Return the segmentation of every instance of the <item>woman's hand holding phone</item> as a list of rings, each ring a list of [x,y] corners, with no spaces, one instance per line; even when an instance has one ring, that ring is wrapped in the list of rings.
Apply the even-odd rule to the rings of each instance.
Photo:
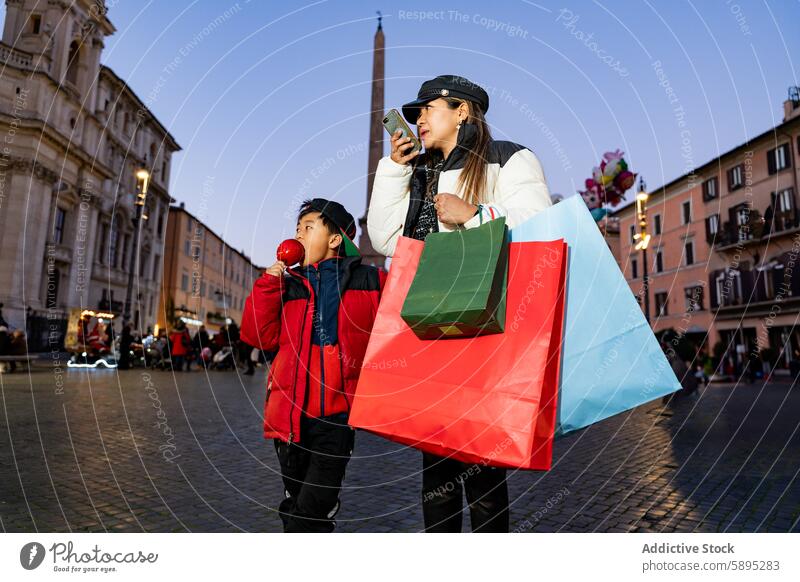
[[[402,137],[403,131],[399,129],[391,136],[391,159],[395,162],[402,165],[406,165],[419,154],[419,150],[412,151],[411,153],[407,153],[414,145],[410,137]]]

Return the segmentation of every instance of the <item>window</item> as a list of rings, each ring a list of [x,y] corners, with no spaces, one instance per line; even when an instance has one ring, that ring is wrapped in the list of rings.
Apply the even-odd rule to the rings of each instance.
[[[789,152],[789,143],[780,146],[767,152],[768,171],[770,175],[775,173],[791,166],[791,162]]]
[[[191,256],[191,244],[189,240],[186,240],[185,243],[184,247],[184,251],[187,256]]]
[[[32,34],[36,35],[40,34],[41,28],[41,15],[31,15],[31,30]]]
[[[181,284],[181,288],[184,292],[188,290],[188,286],[189,280],[188,275],[184,273],[183,275],[182,273]]]
[[[711,200],[717,197],[718,191],[718,181],[716,177],[713,177],[703,182],[703,197],[705,201]]]
[[[682,224],[686,225],[691,223],[692,218],[691,217],[691,200],[687,200],[682,203]]]
[[[771,265],[767,265],[762,269],[757,269],[757,280],[763,283],[764,297],[770,299],[775,298],[775,271],[778,270],[783,271],[784,266],[772,260]]]
[[[690,313],[703,310],[703,293],[704,289],[701,285],[685,288],[685,304],[686,312]]]
[[[631,225],[629,229],[630,236],[630,240],[631,244],[635,244],[635,233],[636,235],[635,229],[635,225]]]
[[[154,281],[158,281],[159,280],[158,276],[158,272],[160,260],[160,256],[155,254],[154,258],[152,270],[152,277],[151,277]]]
[[[105,242],[108,236],[108,225],[104,222],[100,227],[100,235],[98,238],[97,250],[96,255],[100,264],[106,264],[105,249]]]
[[[638,278],[638,263],[636,259],[631,259],[631,275],[632,279],[634,279]]]
[[[48,309],[55,309],[58,304],[58,299],[60,283],[60,271],[57,269],[53,269],[47,273],[45,295],[45,307]]]
[[[773,194],[774,215],[773,219],[775,231],[785,230],[796,226],[794,194],[792,188],[787,188]]]
[[[777,205],[776,211],[780,212],[789,212],[793,210],[794,206],[793,193],[792,188],[788,188],[778,192],[776,197]]]
[[[139,277],[143,278],[145,277],[146,267],[149,258],[149,254],[146,250],[145,252],[141,253],[140,257],[139,272]]]
[[[743,165],[740,164],[728,170],[728,187],[729,191],[733,191],[743,186]]]
[[[116,170],[116,154],[114,146],[109,146],[107,153],[107,157],[108,165],[114,170]]]
[[[662,234],[662,228],[661,215],[657,213],[654,217],[654,235],[658,235]]]
[[[738,305],[742,297],[742,286],[740,274],[738,270],[729,269],[720,271],[715,280],[717,295],[717,305],[724,306]]]
[[[655,271],[660,273],[664,271],[663,262],[663,255],[661,250],[660,249],[656,251],[655,260]]]
[[[66,212],[62,209],[57,207],[55,213],[54,223],[53,240],[56,244],[61,244],[64,239],[64,229],[66,216]]]
[[[748,224],[749,220],[749,209],[746,205],[742,205],[741,207],[736,210],[736,218],[738,226],[743,226]]]
[[[660,293],[655,293],[655,304],[656,314],[659,316],[664,316],[668,315],[668,296],[666,292],[662,292]]]
[[[719,214],[714,214],[706,218],[705,222],[706,226],[706,239],[709,243],[713,243],[719,231]]]
[[[113,220],[110,231],[109,244],[109,264],[114,268],[118,268],[118,252],[119,232],[117,224],[117,220]]]
[[[735,214],[739,241],[749,240],[751,238],[749,230],[750,210],[746,203],[737,208]]]
[[[689,241],[685,243],[684,247],[685,265],[688,266],[694,264],[694,246],[693,241]]]
[[[73,41],[69,47],[68,59],[66,76],[66,80],[72,84],[77,86],[77,80],[79,67],[80,53],[80,45],[77,41]]]
[[[120,262],[120,266],[123,270],[127,270],[128,262],[128,246],[129,238],[126,234],[121,237],[122,244],[121,245],[121,250],[119,262]]]
[[[187,232],[191,233],[192,229],[192,219],[188,218],[190,219],[187,219]]]

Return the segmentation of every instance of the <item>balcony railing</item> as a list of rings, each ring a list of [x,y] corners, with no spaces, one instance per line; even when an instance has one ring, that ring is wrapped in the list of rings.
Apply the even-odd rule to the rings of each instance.
[[[32,54],[9,46],[0,42],[0,63],[6,66],[10,66],[30,71],[39,70],[45,72],[49,72],[49,65],[47,61],[36,57]]]
[[[780,212],[775,214],[772,229],[773,234],[791,230],[800,226],[800,222],[794,211],[789,211],[787,212]]]
[[[795,306],[800,299],[800,270],[789,270],[783,264],[790,259],[784,255],[778,260],[773,261],[764,268],[732,270],[723,278],[723,272],[718,270],[709,274],[709,284],[712,290],[711,305],[712,310],[717,311],[719,315],[758,311],[766,306],[767,312],[780,302],[785,310],[788,302]]]
[[[793,233],[800,228],[800,218],[796,210],[792,210],[776,213],[771,219],[767,216],[763,216],[756,210],[750,210],[747,223],[742,225],[735,222],[725,222],[719,232],[715,234],[708,233],[707,240],[717,250],[723,250],[755,244],[768,240],[777,236]]]

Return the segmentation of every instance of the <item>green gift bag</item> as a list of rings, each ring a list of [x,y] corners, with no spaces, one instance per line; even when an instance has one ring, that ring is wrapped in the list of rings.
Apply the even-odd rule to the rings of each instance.
[[[427,236],[417,270],[401,310],[401,316],[420,339],[462,338],[504,332],[508,262],[508,230],[503,216],[475,228],[448,232],[432,233]]]

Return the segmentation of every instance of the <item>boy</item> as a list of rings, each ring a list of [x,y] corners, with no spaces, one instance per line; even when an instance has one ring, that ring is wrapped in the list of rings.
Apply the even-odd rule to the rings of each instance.
[[[306,249],[302,266],[289,269],[279,260],[255,282],[252,293],[246,300],[240,335],[246,343],[265,351],[278,351],[268,374],[264,419],[264,437],[274,439],[286,495],[279,508],[285,532],[331,532],[335,526],[333,519],[339,507],[339,494],[346,467],[353,449],[354,431],[346,424],[386,273],[375,267],[364,265],[352,240],[356,233],[354,218],[340,203],[318,198],[304,202],[300,208],[295,237]]]

